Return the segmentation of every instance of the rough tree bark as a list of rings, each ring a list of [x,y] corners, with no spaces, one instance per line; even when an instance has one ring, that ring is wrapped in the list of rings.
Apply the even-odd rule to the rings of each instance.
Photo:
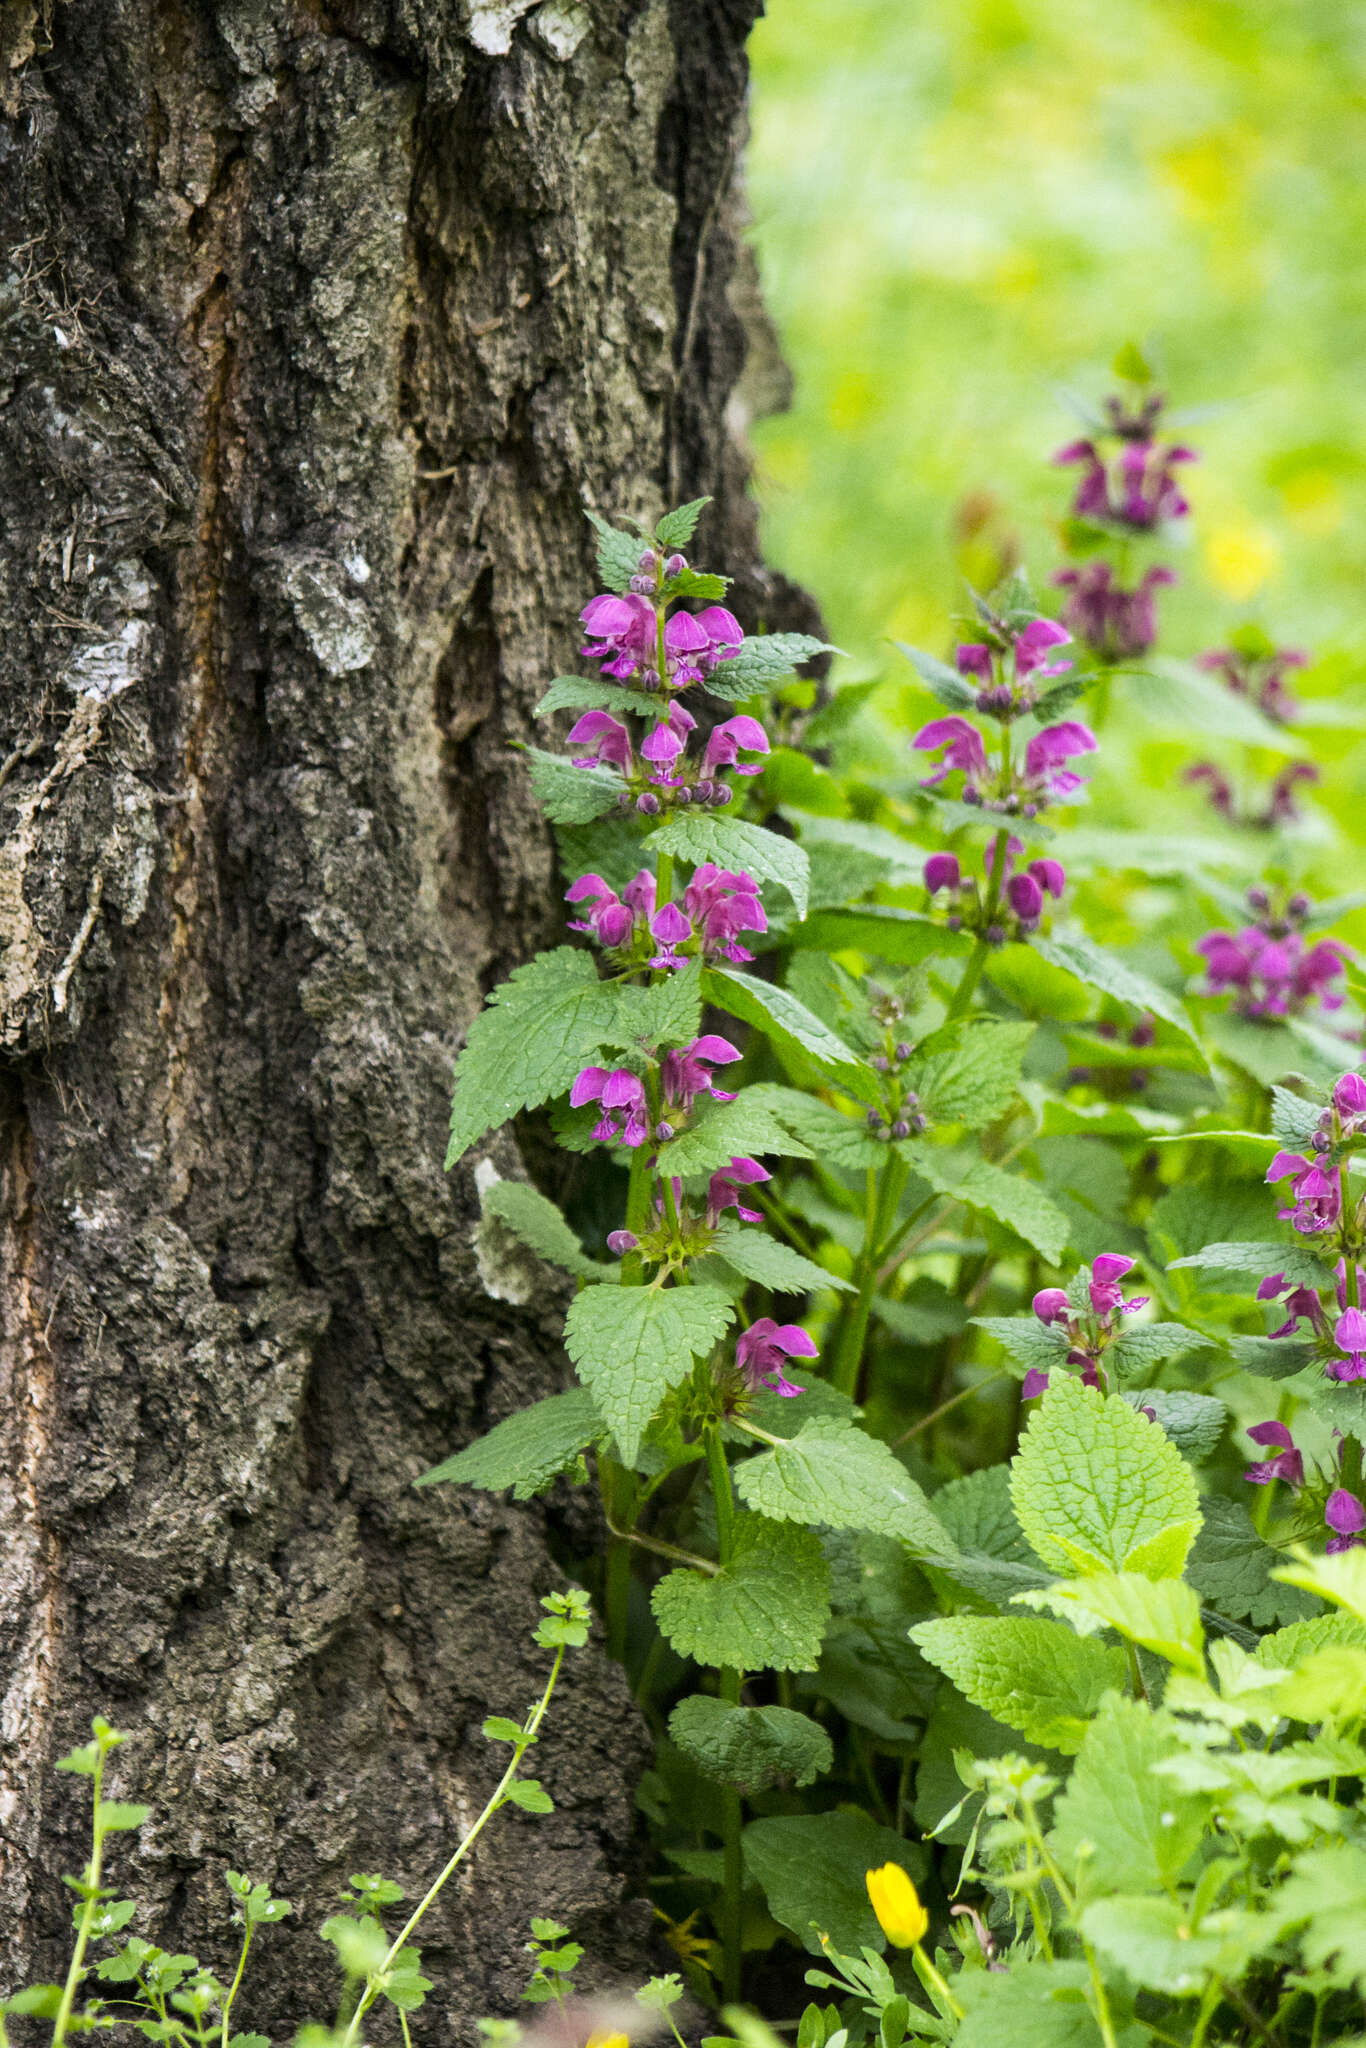
[[[123,1884],[147,1903],[137,1928],[225,1962],[224,1865],[270,1879],[300,1916],[271,1937],[246,2023],[277,2030],[328,2011],[331,1960],[311,1931],[352,1869],[383,1869],[420,1888],[493,1780],[480,1719],[533,1697],[544,1660],[528,1646],[539,1593],[563,1581],[546,1512],[411,1487],[451,1446],[563,1379],[546,1292],[480,1278],[472,1178],[440,1172],[450,1060],[487,987],[559,930],[550,846],[509,743],[572,648],[591,573],[583,505],[633,512],[714,490],[697,556],[734,565],[746,624],[807,625],[803,601],[759,566],[736,421],[757,299],[738,234],[748,0],[0,0],[0,205],[7,258],[0,293],[0,1145],[0,1415],[0,1957],[9,1982],[53,1969],[69,1907],[57,1877],[83,1860],[79,1791],[50,1768],[97,1708],[134,1732],[117,1780],[156,1809]],[[418,2038],[472,2039],[471,2016],[515,1999],[531,1911],[571,1920],[607,1967],[644,1959],[649,1910],[627,1908],[640,1732],[620,1674],[594,1649],[575,1663],[537,1764],[559,1805],[553,1818],[507,1817],[424,1945],[439,1984]],[[506,1134],[493,1148],[501,1172],[522,1170]]]

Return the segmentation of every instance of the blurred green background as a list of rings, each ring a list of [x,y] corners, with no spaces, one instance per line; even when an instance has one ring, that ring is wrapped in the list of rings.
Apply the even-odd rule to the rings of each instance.
[[[1247,618],[1323,657],[1308,692],[1361,691],[1366,541],[1361,515],[1366,394],[1361,362],[1366,308],[1366,9],[1343,0],[772,0],[752,42],[755,88],[749,188],[764,288],[797,383],[794,409],[758,428],[759,485],[770,557],[819,595],[852,674],[893,673],[888,634],[943,649],[966,573],[981,573],[995,545],[1016,535],[1037,585],[1060,563],[1056,530],[1073,474],[1050,467],[1051,452],[1079,431],[1065,395],[1099,396],[1116,350],[1129,338],[1148,349],[1177,408],[1202,411],[1183,431],[1204,457],[1184,478],[1195,512],[1164,609],[1166,652],[1195,653]],[[1330,798],[1334,810],[1366,793],[1356,748]]]

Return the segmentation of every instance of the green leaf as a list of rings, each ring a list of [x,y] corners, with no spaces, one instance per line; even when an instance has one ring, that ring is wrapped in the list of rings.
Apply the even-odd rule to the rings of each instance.
[[[99,1760],[100,1751],[98,1744],[91,1743],[77,1748],[58,1760],[54,1766],[57,1770],[75,1775],[92,1776]]]
[[[1181,1324],[1160,1321],[1122,1326],[1118,1336],[1106,1353],[1107,1362],[1124,1378],[1147,1374],[1161,1362],[1213,1347],[1213,1341],[1208,1337]]]
[[[666,553],[684,548],[691,539],[703,510],[712,500],[710,496],[704,496],[671,510],[662,517],[655,528],[655,540],[660,550]]]
[[[1223,684],[1190,664],[1161,657],[1149,657],[1142,667],[1125,665],[1121,673],[1140,681],[1130,700],[1141,714],[1167,733],[1179,731],[1207,734],[1288,755],[1302,756],[1310,750],[1304,738],[1289,727],[1266,718],[1250,697],[1231,692]]]
[[[789,1527],[742,1511],[735,1518],[731,1562],[710,1577],[685,1568],[669,1572],[654,1589],[652,1605],[659,1627],[677,1652],[702,1664],[743,1669],[814,1670],[830,1611],[828,1567],[817,1536],[809,1530]]]
[[[955,668],[929,653],[901,641],[895,641],[898,650],[912,665],[933,696],[951,710],[962,711],[975,706],[979,686],[970,684]]]
[[[1356,1547],[1334,1555],[1315,1558],[1303,1549],[1296,1549],[1294,1563],[1274,1573],[1276,1579],[1314,1594],[1333,1605],[1341,1607],[1358,1620],[1366,1621],[1366,1548]]]
[[[894,1537],[929,1555],[951,1553],[952,1543],[924,1495],[889,1446],[857,1427],[819,1418],[805,1424],[791,1441],[739,1464],[735,1474],[736,1489],[747,1505],[776,1520],[863,1530]]]
[[[970,1129],[981,1129],[1005,1113],[1019,1092],[1021,1062],[1037,1027],[1027,1022],[985,1022],[953,1026],[935,1033],[921,1044],[905,1079],[920,1097],[921,1109],[935,1122],[963,1123]]]
[[[1069,1240],[1071,1227],[1065,1214],[1040,1186],[981,1158],[966,1163],[923,1143],[907,1153],[916,1173],[938,1192],[961,1201],[968,1208],[986,1212],[1037,1249],[1050,1264],[1057,1264]]]
[[[1029,1596],[1031,1604],[1046,1604],[1065,1618],[1084,1617],[1112,1628],[1126,1640],[1149,1649],[1198,1680],[1205,1676],[1204,1637],[1198,1596],[1193,1587],[1179,1579],[1154,1580],[1135,1573],[1101,1574],[1055,1584],[1044,1592]]]
[[[627,592],[632,577],[637,573],[640,558],[645,549],[641,536],[612,527],[600,514],[589,512],[587,516],[597,536],[597,563],[599,576],[606,590],[620,594]]]
[[[700,1027],[703,981],[696,967],[687,967],[674,972],[646,987],[627,985],[618,988],[618,1014],[613,1028],[602,1037],[604,1046],[639,1047],[652,1053],[662,1047],[685,1044],[697,1036]]]
[[[968,953],[972,940],[960,932],[953,932],[924,914],[891,906],[817,911],[791,936],[793,945],[825,954],[853,948],[893,965],[912,965],[936,956]]]
[[[139,1829],[149,1817],[152,1809],[146,1805],[123,1802],[101,1800],[97,1812],[97,1823],[102,1831],[109,1832]]]
[[[669,705],[660,694],[651,694],[597,677],[562,676],[554,678],[534,709],[535,717],[546,717],[562,709],[603,708],[620,718],[630,715],[664,717]]]
[[[1270,1575],[1284,1554],[1268,1545],[1257,1532],[1244,1504],[1213,1495],[1200,1501],[1204,1519],[1186,1566],[1186,1576],[1199,1595],[1219,1612],[1235,1620],[1246,1620],[1258,1629],[1293,1622],[1312,1611],[1307,1595],[1277,1583]]]
[[[1151,1410],[1159,1426],[1184,1458],[1198,1464],[1211,1455],[1220,1441],[1228,1420],[1228,1413],[1223,1402],[1216,1397],[1199,1394],[1182,1389],[1170,1390],[1148,1388],[1124,1395],[1131,1405],[1141,1410]]]
[[[559,1209],[529,1183],[498,1179],[481,1192],[481,1212],[485,1219],[493,1218],[542,1258],[581,1279],[605,1281],[613,1276],[612,1269],[587,1257]]]
[[[349,1977],[379,1975],[390,1947],[389,1940],[376,1920],[368,1914],[356,1919],[346,1914],[336,1914],[325,1920],[319,1931],[323,1939],[335,1948],[343,1973]]]
[[[1270,1118],[1272,1133],[1282,1147],[1297,1151],[1309,1145],[1318,1128],[1323,1104],[1308,1100],[1281,1086],[1273,1086]]]
[[[796,842],[742,820],[691,812],[678,815],[650,833],[644,843],[647,849],[697,863],[712,862],[724,868],[746,870],[758,883],[774,882],[791,896],[799,918],[805,917],[808,903],[809,862],[806,853]]]
[[[768,1154],[782,1156],[811,1157],[808,1147],[773,1116],[755,1089],[744,1089],[731,1103],[717,1102],[704,1107],[699,1100],[689,1125],[659,1150],[660,1172],[686,1176],[710,1171],[728,1165],[733,1156]]]
[[[662,588],[662,594],[668,600],[679,598],[695,599],[707,604],[719,603],[724,597],[732,578],[710,572],[700,571],[689,567],[666,580]]]
[[[1194,1479],[1176,1449],[1157,1428],[1116,1394],[1107,1396],[1072,1377],[1055,1379],[1032,1417],[1012,1468],[1012,1499],[1023,1531],[1043,1563],[1068,1575],[1130,1570],[1152,1577],[1178,1577],[1201,1521]]]
[[[1064,1623],[1012,1617],[959,1616],[936,1619],[913,1626],[909,1634],[927,1660],[944,1672],[965,1696],[1004,1725],[1049,1748],[1075,1754],[1105,1692],[1124,1687],[1128,1671],[1124,1653],[1077,1634]]]
[[[746,1092],[762,1103],[827,1166],[857,1169],[883,1164],[889,1145],[870,1139],[864,1119],[856,1119],[814,1096],[776,1084],[759,1084]],[[913,1154],[903,1147],[903,1155],[909,1159]]]
[[[864,1873],[888,1862],[898,1862],[915,1881],[923,1880],[927,1868],[924,1849],[855,1812],[833,1811],[820,1814],[774,1816],[753,1821],[743,1831],[745,1869],[764,1893],[770,1914],[802,1941],[809,1953],[822,1954],[812,1923],[838,1950],[855,1955],[865,1947],[881,1952],[886,1940],[870,1905]]]
[[[1187,1905],[1173,1898],[1129,1895],[1095,1901],[1081,1916],[1082,1931],[1091,1943],[1137,1985],[1175,1997],[1194,1997],[1202,1993],[1212,1976],[1236,1982],[1258,1948],[1272,1938],[1268,1924],[1241,1910],[1227,1908],[1204,1914],[1195,1928]]]
[[[834,1766],[831,1740],[820,1725],[802,1713],[776,1706],[744,1707],[705,1694],[684,1698],[669,1717],[669,1737],[704,1774],[751,1797],[786,1781],[798,1787],[808,1786]]]
[[[642,1437],[666,1393],[690,1375],[695,1357],[705,1357],[733,1319],[733,1305],[725,1293],[716,1287],[645,1287],[593,1286],[584,1289],[570,1306],[563,1341],[598,1409],[615,1436],[624,1462],[633,1463]]]
[[[730,1015],[761,1030],[786,1056],[812,1059],[828,1070],[856,1074],[866,1084],[867,1074],[857,1054],[795,996],[787,990],[731,968],[714,967],[703,970],[703,989],[707,1000]]]
[[[1063,1960],[1018,1963],[1005,1974],[963,1970],[954,1979],[956,1992],[967,2009],[967,2017],[953,2037],[955,2048],[1100,2048],[1100,2038],[1087,1996],[1088,1974],[1085,1964]],[[1118,2048],[1135,2048],[1134,2037],[1126,2032]]]
[[[522,749],[528,764],[532,792],[549,822],[572,826],[589,824],[617,807],[624,786],[617,774],[596,766],[579,766],[570,758],[529,746]]]
[[[1147,1011],[1164,1020],[1198,1046],[1198,1037],[1182,1002],[1166,988],[1138,972],[1114,954],[1109,953],[1080,933],[1065,938],[1034,936],[1030,945],[1045,961],[1140,1013]]]
[[[582,1386],[545,1398],[505,1418],[488,1433],[427,1472],[414,1482],[419,1486],[450,1482],[467,1484],[493,1493],[513,1487],[516,1500],[530,1499],[570,1468],[584,1448],[605,1436],[604,1423],[591,1394]]]
[[[1274,1900],[1275,1922],[1282,1931],[1301,1924],[1300,1948],[1307,1967],[1329,1971],[1334,1982],[1366,1996],[1366,1849],[1359,1844],[1342,1842],[1315,1848],[1298,1858],[1293,1873]]]
[[[736,700],[768,689],[792,674],[798,666],[820,654],[841,652],[838,648],[807,635],[796,633],[783,634],[746,636],[738,653],[720,664],[708,679],[707,688],[714,694]]]
[[[1204,1246],[1198,1252],[1169,1261],[1169,1270],[1191,1268],[1209,1272],[1223,1272],[1260,1278],[1271,1272],[1282,1271],[1290,1282],[1315,1286],[1324,1284],[1328,1273],[1325,1263],[1306,1247],[1288,1241],[1219,1242]]]
[[[719,1227],[710,1249],[725,1260],[738,1274],[778,1293],[803,1293],[829,1287],[841,1291],[853,1291],[851,1283],[831,1273],[764,1231],[733,1224]]]
[[[525,1811],[541,1814],[554,1811],[554,1802],[537,1779],[515,1779],[508,1785],[506,1795],[509,1801]]]
[[[1311,1616],[1284,1626],[1261,1638],[1255,1653],[1259,1661],[1270,1668],[1294,1669],[1301,1661],[1321,1650],[1341,1647],[1366,1649],[1366,1622],[1341,1612]]]
[[[23,1988],[0,2001],[0,2008],[8,2015],[23,2015],[50,2019],[56,2017],[62,2001],[63,1988],[55,1983],[39,1983]]]
[[[465,1046],[457,1060],[446,1167],[453,1165],[485,1132],[504,1123],[515,1114],[565,1091],[616,1020],[619,999],[611,984],[600,981],[591,955],[574,948],[562,947],[535,957],[492,992],[487,1006],[471,1023]]]
[[[1007,1465],[984,1466],[939,1488],[933,1496],[933,1511],[944,1525],[957,1548],[1011,1563],[1032,1564],[1036,1562],[1015,1515],[1009,1492],[1010,1473]]]
[[[1065,1871],[1077,1873],[1083,1895],[1091,1899],[1108,1892],[1156,1891],[1177,1880],[1201,1840],[1207,1807],[1205,1798],[1187,1793],[1154,1767],[1181,1752],[1181,1744],[1142,1701],[1115,1699],[1089,1729],[1068,1782],[1056,1802],[1052,1846]]]
[[[972,1324],[983,1329],[1005,1350],[1012,1361],[1025,1372],[1032,1370],[1050,1372],[1064,1367],[1068,1346],[1068,1338],[1055,1326],[1042,1324],[1035,1316],[999,1317],[972,1317]]]

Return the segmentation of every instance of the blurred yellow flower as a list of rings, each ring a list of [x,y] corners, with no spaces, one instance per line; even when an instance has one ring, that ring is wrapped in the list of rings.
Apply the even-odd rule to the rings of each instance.
[[[1264,528],[1250,524],[1217,526],[1208,536],[1204,550],[1210,578],[1222,594],[1244,603],[1257,593],[1280,564],[1281,550],[1276,538]]]
[[[584,2048],[629,2048],[628,2036],[620,2032],[609,2033],[603,2030],[595,2030],[588,2038]]]
[[[901,1866],[889,1862],[880,1868],[866,1872],[867,1891],[878,1921],[889,1941],[896,1947],[905,1948],[917,1946],[923,1939],[929,1927],[929,1916],[920,1901],[914,1884]]]

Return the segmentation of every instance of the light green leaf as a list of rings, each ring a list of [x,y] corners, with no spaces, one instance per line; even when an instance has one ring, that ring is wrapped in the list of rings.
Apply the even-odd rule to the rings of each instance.
[[[1076,1874],[1084,1897],[1091,1898],[1110,1892],[1156,1891],[1175,1881],[1200,1845],[1207,1809],[1205,1797],[1185,1792],[1153,1767],[1181,1752],[1181,1744],[1142,1701],[1114,1699],[1088,1732],[1067,1785],[1056,1801],[1052,1846],[1066,1873]]]
[[[1366,1648],[1366,1622],[1344,1613],[1336,1612],[1308,1617],[1280,1628],[1261,1638],[1255,1654],[1260,1662],[1272,1669],[1293,1669],[1303,1660],[1321,1650],[1340,1647]]]
[[[952,931],[923,914],[888,905],[874,908],[832,909],[817,910],[791,938],[794,945],[826,954],[852,948],[894,965],[912,965],[932,957],[968,953],[972,941],[962,933]]]
[[[1227,1908],[1203,1914],[1198,1927],[1192,1925],[1188,1906],[1172,1898],[1129,1895],[1095,1901],[1081,1916],[1081,1928],[1087,1939],[1136,1984],[1175,1997],[1194,1997],[1202,1992],[1212,1976],[1236,1982],[1259,1947],[1271,1940],[1269,1924],[1239,1909]]]
[[[1169,1261],[1169,1270],[1189,1268],[1218,1273],[1232,1273],[1260,1279],[1270,1272],[1282,1271],[1290,1281],[1314,1286],[1325,1284],[1327,1265],[1305,1246],[1288,1240],[1268,1241],[1224,1242],[1205,1245],[1198,1252]]]
[[[553,823],[572,826],[588,824],[616,808],[624,786],[617,775],[598,766],[578,766],[571,758],[529,746],[522,749],[528,764],[532,791],[544,815]]]
[[[744,1089],[729,1103],[696,1104],[690,1124],[660,1149],[660,1172],[683,1176],[711,1171],[727,1165],[734,1156],[767,1154],[796,1157],[812,1157],[808,1147],[771,1114],[756,1089]]]
[[[688,502],[666,513],[655,526],[655,540],[660,550],[666,553],[684,548],[691,539],[703,510],[712,500],[709,495]]]
[[[562,709],[603,708],[619,718],[629,715],[662,717],[667,714],[668,704],[659,694],[653,695],[596,677],[563,676],[554,678],[534,709],[534,716],[544,717]]]
[[[97,1815],[98,1824],[103,1831],[108,1832],[139,1829],[150,1816],[151,1808],[146,1805],[124,1802],[101,1800]]]
[[[842,650],[808,635],[796,633],[747,636],[737,654],[719,664],[708,681],[708,689],[714,694],[737,700],[767,689],[791,675],[799,665],[822,653],[837,653]]]
[[[1282,1931],[1301,1925],[1300,1946],[1305,1964],[1311,1969],[1327,1969],[1338,1984],[1366,1996],[1366,1849],[1358,1843],[1342,1842],[1312,1849],[1298,1858],[1294,1870],[1274,1901],[1274,1925]],[[1366,1553],[1354,1551],[1338,1555],[1358,1557]]]
[[[922,1043],[905,1078],[919,1096],[922,1110],[935,1122],[962,1123],[970,1129],[982,1129],[1006,1111],[1019,1093],[1021,1062],[1036,1028],[1031,1022],[984,1022],[958,1025],[936,1032]]]
[[[1067,1620],[1075,1613],[1111,1627],[1127,1641],[1149,1649],[1198,1679],[1204,1678],[1204,1635],[1197,1592],[1182,1580],[1170,1578],[1154,1580],[1135,1573],[1098,1574],[1056,1584],[1045,1591],[1027,1596],[1032,1604],[1046,1604]]]
[[[677,1652],[702,1664],[743,1669],[814,1670],[830,1611],[828,1567],[818,1539],[810,1530],[783,1526],[761,1516],[739,1512],[735,1519],[731,1562],[711,1577],[689,1569],[672,1570],[656,1585],[651,1600],[658,1626]]]
[[[511,1487],[517,1500],[530,1499],[571,1466],[582,1451],[607,1433],[591,1394],[580,1386],[540,1400],[504,1419],[485,1435],[422,1475],[415,1483],[420,1486],[447,1482],[469,1484],[486,1491],[499,1492]]]
[[[495,1220],[544,1259],[579,1278],[606,1282],[614,1277],[612,1268],[588,1258],[557,1206],[528,1183],[500,1179],[481,1191],[482,1217]]]
[[[864,1119],[851,1116],[812,1095],[776,1084],[759,1084],[748,1092],[765,1106],[826,1165],[855,1169],[879,1165],[885,1160],[888,1144],[870,1139]]]
[[[1034,937],[1030,945],[1045,961],[1074,976],[1078,980],[1140,1012],[1147,1011],[1166,1021],[1198,1046],[1197,1034],[1181,1001],[1166,988],[1138,972],[1117,956],[1104,950],[1083,933],[1066,936]]]
[[[734,1307],[725,1293],[716,1287],[645,1287],[593,1286],[584,1289],[569,1307],[564,1343],[600,1413],[615,1435],[624,1462],[633,1463],[642,1437],[666,1393],[689,1375],[695,1357],[705,1357],[732,1319]]]
[[[1317,1558],[1301,1546],[1292,1553],[1296,1562],[1272,1574],[1276,1579],[1314,1594],[1333,1605],[1344,1609],[1358,1620],[1366,1622],[1366,1548],[1355,1547],[1334,1555]]]
[[[857,1427],[819,1418],[804,1425],[791,1441],[739,1464],[735,1474],[736,1489],[749,1506],[776,1520],[864,1530],[898,1538],[924,1554],[950,1554],[954,1546],[924,1495],[888,1446]]]
[[[886,1942],[866,1890],[865,1871],[895,1861],[917,1882],[926,1874],[925,1850],[858,1813],[835,1811],[825,1813],[774,1816],[751,1822],[742,1835],[747,1873],[763,1890],[770,1914],[802,1941],[809,1953],[820,1955],[821,1949],[812,1922],[843,1953],[857,1954],[865,1947],[881,1952]]]
[[[1123,1652],[1078,1635],[1064,1623],[1011,1617],[954,1616],[916,1624],[909,1633],[924,1656],[951,1679],[960,1692],[1004,1725],[1043,1745],[1070,1754],[1077,1752],[1103,1696],[1126,1683],[1127,1663]]]
[[[905,1152],[916,1173],[938,1192],[961,1201],[966,1207],[987,1213],[1040,1251],[1049,1263],[1057,1264],[1069,1240],[1071,1227],[1066,1216],[1039,1185],[981,1158],[965,1162],[962,1157],[923,1143]]]
[[[453,1165],[478,1138],[518,1113],[568,1089],[574,1077],[616,1021],[618,992],[600,979],[590,954],[567,946],[535,957],[494,990],[485,1009],[472,1021],[465,1046],[457,1060],[446,1167]]]
[[[779,1293],[803,1293],[829,1287],[841,1291],[852,1291],[852,1283],[834,1275],[763,1230],[745,1228],[737,1224],[719,1227],[710,1249],[743,1277]]]
[[[723,868],[745,870],[760,884],[775,883],[790,894],[800,919],[807,913],[809,865],[805,851],[794,841],[744,821],[700,812],[681,813],[651,832],[643,844],[657,855],[663,852],[694,863],[713,862]]]
[[[605,1046],[640,1047],[653,1053],[660,1048],[686,1044],[699,1034],[704,983],[697,967],[688,967],[669,974],[647,987],[627,985],[618,988],[618,1013],[614,1028],[602,1038]]]
[[[1203,1522],[1186,1565],[1186,1576],[1201,1597],[1219,1612],[1235,1620],[1246,1620],[1258,1629],[1293,1622],[1309,1613],[1311,1604],[1306,1594],[1275,1582],[1271,1575],[1283,1553],[1271,1547],[1258,1533],[1244,1504],[1214,1495],[1201,1500]]]
[[[967,2008],[967,2017],[953,2037],[955,2048],[1100,2048],[1101,2038],[1087,1997],[1088,1973],[1084,1964],[1067,1960],[1035,1961],[1014,1965],[1007,1974],[965,1970],[954,1978],[956,1993]],[[1121,2048],[1132,2048],[1130,2037],[1126,2034]]]
[[[1127,700],[1166,733],[1173,730],[1208,734],[1289,755],[1304,755],[1308,750],[1306,742],[1290,728],[1264,717],[1250,697],[1236,694],[1191,664],[1160,657],[1150,658],[1141,669],[1127,666],[1122,670],[1142,683]]]
[[[970,683],[954,668],[937,657],[907,643],[896,641],[897,649],[912,665],[933,696],[948,708],[961,711],[975,706],[979,685]]]
[[[1055,1378],[1030,1421],[1012,1469],[1012,1499],[1023,1531],[1043,1563],[1066,1574],[1085,1575],[1100,1571],[1135,1571],[1154,1578],[1179,1576],[1201,1521],[1194,1479],[1177,1450],[1159,1430],[1117,1395],[1105,1395],[1072,1378]]]
[[[825,1730],[805,1714],[775,1706],[745,1707],[708,1695],[693,1695],[680,1702],[669,1718],[669,1738],[710,1778],[731,1785],[750,1798],[785,1781],[799,1788],[809,1785],[833,1767],[833,1747]]]
[[[508,1785],[506,1795],[509,1801],[525,1811],[536,1813],[548,1813],[554,1811],[554,1801],[537,1779],[515,1779]]]
[[[1228,1421],[1228,1411],[1219,1398],[1182,1389],[1170,1390],[1147,1388],[1124,1396],[1135,1408],[1152,1410],[1158,1425],[1186,1459],[1198,1464],[1211,1455],[1221,1439]]]
[[[787,1056],[808,1057],[827,1069],[855,1074],[865,1084],[869,1078],[857,1054],[789,991],[732,968],[715,968],[703,970],[703,988],[708,1002],[761,1031]]]
[[[972,1317],[973,1325],[983,1329],[1003,1348],[1014,1363],[1023,1370],[1050,1371],[1064,1367],[1068,1346],[1068,1339],[1056,1326],[1043,1324],[1035,1316],[995,1317]]]
[[[597,562],[599,576],[605,589],[620,594],[628,591],[631,579],[637,572],[640,558],[646,545],[640,536],[613,527],[597,512],[589,512],[587,516],[597,536]]]

